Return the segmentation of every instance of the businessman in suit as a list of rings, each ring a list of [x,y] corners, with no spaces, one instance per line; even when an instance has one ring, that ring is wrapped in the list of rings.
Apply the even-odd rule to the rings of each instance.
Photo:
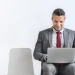
[[[34,58],[42,62],[41,64],[42,68],[41,71],[41,75],[75,75],[75,63],[69,63],[65,64],[65,63],[60,64],[56,63],[57,64],[51,63],[53,64],[48,64],[46,63],[47,57],[47,49],[48,47],[53,48],[75,48],[75,31],[65,28],[64,27],[65,17],[65,13],[63,9],[59,8],[58,8],[54,10],[52,14],[52,20],[53,26],[50,28],[39,32],[37,43],[36,42],[34,53]]]

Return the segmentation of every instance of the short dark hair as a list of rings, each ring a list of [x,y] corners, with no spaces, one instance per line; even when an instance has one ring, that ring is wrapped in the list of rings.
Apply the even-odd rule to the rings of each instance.
[[[61,16],[61,15],[65,16],[65,13],[63,9],[59,8],[58,8],[54,10],[52,14],[52,17],[54,15]]]

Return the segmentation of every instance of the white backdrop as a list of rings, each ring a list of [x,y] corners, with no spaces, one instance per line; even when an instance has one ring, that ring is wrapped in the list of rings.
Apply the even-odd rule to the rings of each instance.
[[[0,75],[7,75],[8,67],[8,65],[9,55],[8,55],[11,48],[17,48],[15,47],[22,48],[31,48],[32,52],[33,53],[36,41],[37,41],[38,33],[40,31],[44,29],[46,29],[52,26],[51,19],[51,15],[54,9],[57,8],[63,8],[65,10],[66,14],[66,18],[65,27],[75,30],[75,21],[74,23],[75,17],[75,8],[74,10],[75,5],[75,1],[73,0],[0,0]],[[40,69],[41,71],[40,62],[33,59],[34,67],[34,71],[35,75],[40,75]]]

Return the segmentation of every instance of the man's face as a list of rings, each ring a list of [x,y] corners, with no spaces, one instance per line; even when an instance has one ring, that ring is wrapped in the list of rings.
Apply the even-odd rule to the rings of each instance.
[[[65,16],[63,15],[59,16],[55,15],[52,16],[52,21],[54,29],[58,30],[57,31],[61,30],[64,26]]]

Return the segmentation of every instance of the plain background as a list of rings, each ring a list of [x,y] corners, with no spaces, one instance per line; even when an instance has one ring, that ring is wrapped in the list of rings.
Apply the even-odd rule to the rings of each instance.
[[[9,53],[10,49],[13,48],[31,48],[32,52],[33,53],[36,41],[37,41],[37,39],[39,31],[46,29],[52,26],[51,17],[53,10],[57,8],[63,8],[65,10],[66,14],[66,16],[65,27],[69,28],[73,30],[75,30],[75,8],[74,10],[75,5],[75,1],[73,0],[0,0],[0,75],[7,75],[8,69]],[[33,59],[34,67],[34,71],[35,75],[40,75],[41,66],[39,65],[42,64],[38,61]]]

